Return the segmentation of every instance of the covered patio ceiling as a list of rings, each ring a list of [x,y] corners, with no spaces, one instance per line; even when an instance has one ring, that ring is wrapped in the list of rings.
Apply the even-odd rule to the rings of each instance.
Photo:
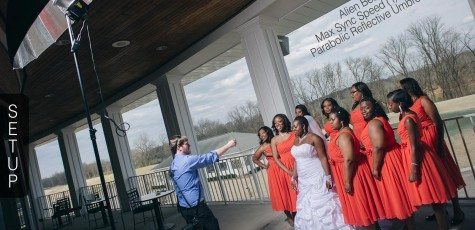
[[[130,85],[140,85],[144,78],[171,60],[251,4],[255,0],[233,0],[155,1],[140,0],[131,2],[127,1],[98,0],[92,2],[88,17],[88,23],[90,30],[97,69],[101,79],[105,100],[115,97]],[[27,80],[25,85],[24,92],[30,99],[30,136],[40,138],[55,127],[75,117],[83,116],[84,111],[72,56],[69,50],[69,45],[52,45],[37,59],[26,66],[23,70],[13,72],[4,43],[0,53],[0,93],[18,93],[20,89],[19,75],[25,74]],[[96,107],[100,102],[100,97],[89,51],[87,39],[84,32],[79,56],[81,68],[90,107]],[[121,40],[130,41],[130,45],[122,48],[112,48],[112,43]],[[58,40],[68,40],[68,35],[66,31]],[[1,1],[0,7],[5,10],[7,1]],[[161,51],[156,48],[166,46],[167,50]],[[5,15],[1,15],[0,20],[4,24]],[[75,24],[75,30],[79,31],[79,25]]]
[[[172,69],[171,72],[185,74],[182,82],[186,85],[202,78],[244,57],[245,52],[240,42],[240,36],[236,33],[229,33],[190,57],[186,62],[181,63]],[[286,9],[281,2],[269,6],[261,13],[278,19],[276,26],[276,32],[280,35],[286,35],[324,15],[347,2],[349,0],[295,0],[293,4],[288,4]],[[143,90],[148,92],[141,95],[140,99],[124,100],[122,112],[125,112],[134,109],[151,101],[157,99],[157,95],[154,91],[153,87]],[[296,51],[291,49],[291,53]]]
[[[105,102],[104,106],[114,103],[124,107],[121,111],[125,112],[156,99],[155,87],[149,83],[164,74],[184,76],[182,83],[187,84],[197,80],[243,57],[245,52],[240,44],[240,37],[233,29],[258,15],[266,15],[277,19],[276,32],[281,35],[287,34],[318,18],[348,1],[349,0],[297,0],[293,1],[281,0],[246,0],[231,1],[215,0],[183,2],[139,0],[132,5],[128,5],[124,2],[115,2],[110,6],[111,0],[101,0],[92,3],[89,15],[89,24],[97,68],[102,82]],[[30,99],[30,140],[37,144],[45,142],[54,138],[53,132],[70,125],[79,128],[85,126],[84,111],[69,45],[52,45],[37,59],[20,71],[12,71],[4,39],[4,19],[8,0],[0,0],[0,39],[3,46],[0,50],[0,93],[19,93],[22,75],[27,75],[24,92]],[[80,63],[90,107],[93,113],[99,112],[101,107],[98,87],[92,67],[87,39],[83,37],[80,53]],[[113,48],[112,43],[120,40],[128,40],[132,44],[123,48]],[[65,32],[58,40],[69,40]],[[156,49],[163,45],[168,47],[164,52]],[[92,114],[93,120],[99,118],[96,114]],[[80,29],[75,24],[75,32]]]

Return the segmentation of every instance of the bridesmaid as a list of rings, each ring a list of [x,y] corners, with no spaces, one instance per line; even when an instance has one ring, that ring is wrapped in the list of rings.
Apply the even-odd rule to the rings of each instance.
[[[337,107],[329,114],[333,129],[339,131],[329,143],[329,159],[331,166],[331,170],[342,207],[343,215],[346,223],[358,227],[364,227],[368,229],[375,229],[375,224],[378,219],[386,219],[382,202],[371,174],[370,166],[362,153],[360,153],[360,145],[352,131],[348,126],[350,117],[349,113],[341,107]]]
[[[285,200],[284,205],[284,211],[288,218],[287,220],[292,227],[296,212],[296,191],[291,188],[291,179],[293,172],[295,161],[290,152],[293,145],[295,138],[295,134],[291,130],[291,123],[285,114],[276,114],[273,119],[272,127],[276,135],[271,139],[271,149],[274,160],[276,164],[281,170],[281,178],[279,179],[283,181],[283,186],[281,189],[281,194],[283,199]]]
[[[339,106],[336,100],[332,98],[326,98],[322,101],[321,106],[322,113],[325,117],[324,123],[323,127],[326,133],[327,138],[328,138],[330,141],[333,135],[339,133],[335,130],[333,130],[330,119],[329,118],[329,114],[331,113],[332,109]]]
[[[408,229],[414,229],[414,219],[410,218],[415,210],[410,201],[406,192],[405,179],[401,174],[404,170],[400,148],[399,144],[396,141],[393,130],[388,121],[389,120],[381,105],[374,98],[362,98],[360,105],[361,111],[364,118],[368,123],[361,134],[361,142],[364,147],[362,147],[366,155],[371,166],[373,176],[384,207],[385,212],[387,219],[395,219],[406,220],[406,225]]]
[[[272,209],[275,211],[284,211],[285,209],[284,202],[285,204],[287,197],[281,193],[286,189],[286,181],[281,179],[285,177],[283,171],[278,168],[274,161],[270,145],[271,139],[275,136],[270,128],[266,126],[262,126],[258,131],[259,142],[260,146],[257,150],[252,157],[253,162],[261,168],[263,169],[267,169],[268,185],[269,191],[269,195],[271,202]],[[268,163],[264,165],[260,160],[263,154],[264,155]],[[291,218],[291,215],[287,216]]]
[[[422,205],[431,204],[434,211],[439,229],[447,229],[447,215],[445,211],[445,205],[451,197],[448,189],[444,183],[445,174],[442,162],[431,149],[425,143],[421,141],[421,130],[420,123],[417,116],[410,108],[412,101],[408,93],[402,90],[397,90],[388,94],[388,104],[389,110],[396,113],[400,113],[400,122],[397,130],[401,140],[401,149],[406,180],[407,192],[413,206],[418,207]]]
[[[416,80],[412,78],[405,78],[400,81],[401,88],[407,92],[411,97],[413,104],[410,109],[416,113],[421,124],[422,129],[421,134],[423,142],[433,149],[440,157],[444,166],[450,175],[447,180],[451,187],[449,187],[454,211],[454,216],[451,222],[452,225],[456,225],[461,223],[464,220],[465,216],[460,206],[458,198],[457,190],[463,188],[465,184],[459,168],[452,157],[444,139],[444,123],[433,101],[428,98],[421,88]],[[434,219],[433,215],[426,217],[429,221]]]
[[[350,89],[351,96],[354,102],[353,106],[352,107],[350,124],[352,125],[353,129],[353,131],[358,140],[360,140],[360,136],[362,132],[366,125],[366,122],[361,113],[360,107],[360,103],[361,99],[366,98],[372,98],[373,96],[371,91],[367,85],[365,83],[361,82],[356,82],[358,83],[353,84],[351,88]]]

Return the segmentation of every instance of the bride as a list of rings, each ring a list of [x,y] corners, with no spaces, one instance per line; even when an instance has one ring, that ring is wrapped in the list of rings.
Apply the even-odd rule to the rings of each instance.
[[[336,193],[332,190],[333,184],[331,178],[330,169],[326,154],[323,139],[308,131],[308,123],[307,118],[303,117],[296,117],[293,123],[293,129],[297,138],[295,139],[294,144],[291,150],[291,154],[295,158],[296,164],[292,178],[292,187],[298,191],[297,200],[297,214],[294,221],[295,229],[352,229],[351,226],[345,224],[341,210],[341,207]]]

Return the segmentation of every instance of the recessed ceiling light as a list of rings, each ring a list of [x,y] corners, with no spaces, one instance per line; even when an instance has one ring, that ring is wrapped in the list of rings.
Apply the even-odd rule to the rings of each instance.
[[[58,40],[54,43],[57,44],[55,45],[62,46],[70,44],[70,41],[68,40],[62,39],[64,40]]]
[[[120,40],[122,41],[117,41],[113,43],[112,42],[112,47],[116,48],[120,48],[125,47],[129,45],[130,45],[130,41],[126,40]]]
[[[44,98],[51,98],[55,96],[55,94],[54,93],[50,93],[45,95],[44,94]]]
[[[158,51],[163,51],[167,49],[168,47],[165,45],[161,45],[163,46],[159,46],[155,49]]]

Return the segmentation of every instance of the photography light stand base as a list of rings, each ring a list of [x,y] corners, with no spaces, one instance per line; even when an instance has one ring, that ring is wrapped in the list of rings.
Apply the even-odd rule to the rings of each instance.
[[[71,51],[73,54],[77,75],[81,92],[82,98],[84,104],[86,117],[88,124],[90,136],[92,143],[99,174],[101,185],[103,192],[107,210],[108,210],[109,222],[112,230],[115,230],[115,224],[108,194],[105,180],[102,166],[97,145],[96,138],[96,131],[93,127],[91,116],[89,109],[88,103],[85,94],[83,86],[83,81],[80,73],[79,64],[77,56],[78,45],[79,45],[74,37],[74,33],[72,27],[71,19],[69,17],[67,12],[65,15],[66,20],[70,37],[71,45]]]

